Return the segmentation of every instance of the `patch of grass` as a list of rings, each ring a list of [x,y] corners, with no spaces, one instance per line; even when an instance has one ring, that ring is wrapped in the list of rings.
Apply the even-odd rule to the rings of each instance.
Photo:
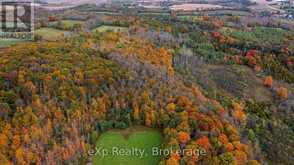
[[[249,43],[256,44],[267,44],[265,43],[272,44],[280,44],[282,43],[286,33],[286,31],[279,28],[258,27],[257,27],[255,27],[250,30],[251,31],[245,30],[229,32],[229,35],[241,41],[245,41]]]
[[[116,131],[115,130],[109,131],[101,135],[97,143],[96,147],[101,148],[108,152],[104,157],[103,155],[98,153],[94,156],[93,161],[93,165],[118,165],[122,164],[133,165],[143,165],[158,164],[160,160],[161,156],[152,156],[152,147],[160,147],[162,140],[160,133],[154,130],[147,129],[143,130],[142,129],[138,130],[130,130],[126,129],[129,131],[122,130]],[[138,154],[137,156],[135,152],[129,155],[118,154],[115,149],[122,149],[122,151],[130,151],[133,149],[137,149],[145,151],[142,157]]]
[[[61,38],[62,36],[67,34],[69,32],[65,31],[52,28],[41,28],[37,30],[36,29],[35,34],[36,34],[42,37],[42,39],[50,41],[55,41]]]
[[[110,26],[102,25],[104,26],[100,26],[97,28],[93,29],[93,32],[104,32],[109,31],[120,32],[124,32],[128,30],[128,28],[124,27],[114,26]]]

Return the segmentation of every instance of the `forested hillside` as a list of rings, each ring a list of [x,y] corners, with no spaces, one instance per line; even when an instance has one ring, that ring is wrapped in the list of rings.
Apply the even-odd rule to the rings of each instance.
[[[126,31],[119,31],[108,30],[104,31],[82,32],[73,37],[63,37],[56,42],[42,41],[21,44],[0,50],[0,165],[17,164],[21,165],[38,164],[46,165],[71,164],[86,164],[89,158],[87,151],[92,148],[102,133],[113,128],[125,129],[131,126],[141,125],[152,128],[157,128],[162,132],[164,140],[161,148],[171,148],[175,150],[194,149],[205,149],[208,153],[204,156],[192,155],[184,152],[167,155],[161,158],[161,165],[195,164],[226,165],[291,164],[293,160],[294,139],[293,128],[293,98],[292,94],[294,78],[293,67],[294,39],[293,31],[279,28],[274,25],[243,24],[239,18],[234,16],[224,19],[213,17],[198,17],[156,20],[147,18],[109,16],[101,21],[112,20],[108,24],[127,27]]]

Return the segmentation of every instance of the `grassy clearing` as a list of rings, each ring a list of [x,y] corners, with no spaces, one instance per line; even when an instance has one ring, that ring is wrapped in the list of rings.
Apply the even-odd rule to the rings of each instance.
[[[249,43],[256,44],[261,44],[267,43],[271,44],[276,45],[283,43],[284,38],[287,32],[287,31],[284,30],[279,28],[258,27],[257,27],[255,27],[249,30],[233,30],[229,31],[226,29],[227,30],[222,30],[222,34],[223,33],[226,35],[232,36],[232,37],[241,41],[245,41]]]
[[[101,148],[108,152],[108,154],[104,156],[101,154],[97,154],[93,159],[93,165],[125,165],[123,164],[132,165],[144,165],[157,164],[160,160],[160,156],[152,156],[152,147],[160,147],[162,139],[160,133],[154,130],[148,129],[144,129],[130,128],[125,130],[115,130],[109,131],[101,135],[97,144],[97,148]],[[142,157],[137,151],[138,154],[122,155],[124,154],[117,154],[116,147],[119,149],[123,149],[123,151],[130,151],[135,148],[140,150],[145,151]]]
[[[42,28],[35,31],[36,34],[41,36],[42,38],[42,39],[50,41],[56,41],[56,40],[69,33],[66,31],[60,30],[52,28]]]
[[[113,26],[109,26],[103,25],[97,28],[93,29],[93,32],[104,32],[109,31],[120,32],[124,32],[128,30],[129,29],[125,27]]]

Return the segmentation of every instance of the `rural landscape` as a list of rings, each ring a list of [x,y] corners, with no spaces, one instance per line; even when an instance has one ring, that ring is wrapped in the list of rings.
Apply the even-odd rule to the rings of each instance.
[[[0,165],[197,165],[293,165],[294,161],[294,2],[290,0],[75,0],[37,0],[30,4],[34,11],[32,21],[32,38],[7,37],[3,24],[18,25],[13,21],[4,19],[3,7],[0,31]]]

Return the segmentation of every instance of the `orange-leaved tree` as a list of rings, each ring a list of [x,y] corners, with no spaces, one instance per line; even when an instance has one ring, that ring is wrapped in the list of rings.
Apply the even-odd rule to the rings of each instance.
[[[268,87],[272,87],[273,83],[273,79],[272,76],[267,76],[266,78],[265,76],[264,83],[263,81],[264,86]]]
[[[209,138],[206,136],[204,136],[200,138],[196,141],[196,144],[200,145],[202,147],[207,150],[209,150],[211,147],[211,143],[210,145]]]
[[[190,139],[190,135],[186,132],[181,131],[181,132],[178,133],[178,141],[181,143],[187,143]]]

